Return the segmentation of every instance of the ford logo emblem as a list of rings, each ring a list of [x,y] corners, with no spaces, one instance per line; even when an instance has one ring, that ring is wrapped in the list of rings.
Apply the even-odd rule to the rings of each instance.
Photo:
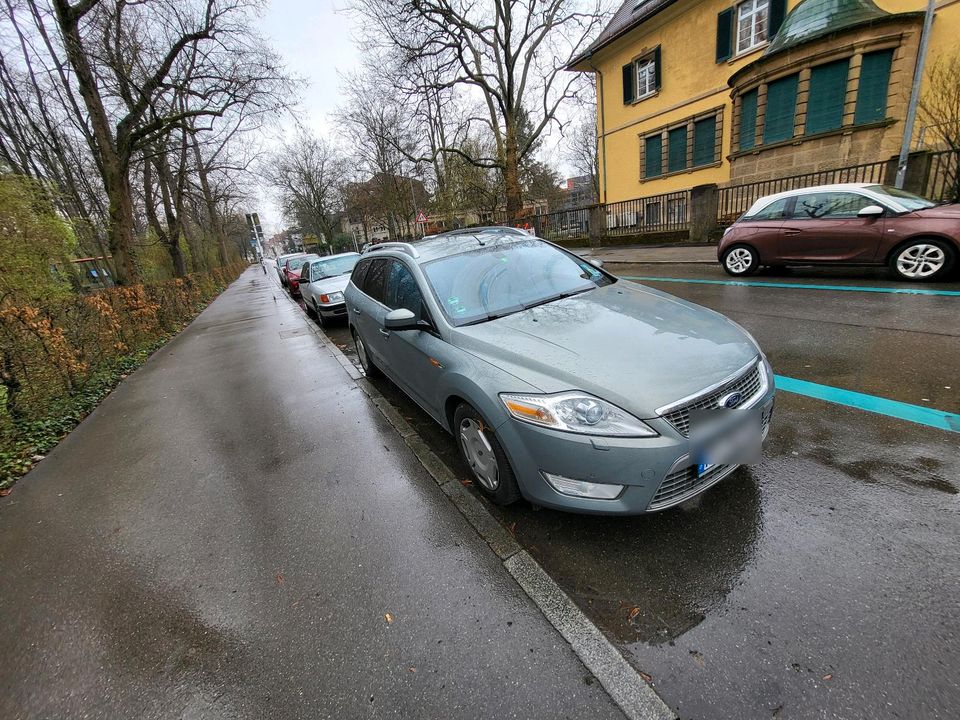
[[[736,407],[742,401],[742,394],[739,392],[733,392],[719,399],[718,403],[719,407],[731,409]]]

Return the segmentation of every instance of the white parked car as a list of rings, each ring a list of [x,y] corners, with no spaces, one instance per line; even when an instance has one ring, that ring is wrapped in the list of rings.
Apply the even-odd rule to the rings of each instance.
[[[315,259],[302,267],[299,287],[307,313],[316,317],[322,325],[331,320],[339,318],[346,318],[347,312],[343,294],[355,265],[361,256],[351,252]]]

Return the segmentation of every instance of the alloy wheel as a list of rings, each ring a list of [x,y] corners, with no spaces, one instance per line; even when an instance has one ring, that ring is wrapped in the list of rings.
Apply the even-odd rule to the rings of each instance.
[[[727,268],[734,274],[740,274],[746,272],[751,266],[753,262],[753,256],[751,252],[745,248],[741,247],[732,250],[728,253],[725,260]]]
[[[910,246],[899,254],[896,261],[896,266],[899,273],[905,277],[913,279],[929,278],[939,272],[943,267],[946,261],[946,254],[943,249],[936,245],[924,243]]]
[[[465,418],[460,425],[460,440],[464,455],[474,474],[483,487],[492,492],[496,491],[500,483],[498,466],[495,454],[484,433],[482,425],[472,418]]]
[[[354,336],[356,351],[362,367],[365,373],[369,373],[370,369],[369,360],[367,356],[365,347],[363,342],[358,333]]]

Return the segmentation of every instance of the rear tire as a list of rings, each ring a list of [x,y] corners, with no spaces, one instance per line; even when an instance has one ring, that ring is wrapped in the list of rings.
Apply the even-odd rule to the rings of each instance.
[[[520,499],[521,495],[512,467],[493,431],[476,410],[465,402],[457,407],[454,417],[454,430],[461,456],[470,469],[474,482],[481,492],[497,505],[509,505]]]
[[[375,378],[382,377],[382,373],[369,357],[367,353],[365,344],[357,331],[353,329],[352,333],[358,358],[365,375],[369,378]]]
[[[741,277],[750,275],[756,272],[759,267],[759,255],[753,247],[747,245],[739,244],[728,248],[724,253],[722,259],[722,266],[726,273],[732,276]]]
[[[907,243],[895,251],[890,259],[890,267],[893,273],[898,279],[915,282],[924,282],[937,280],[942,278],[950,272],[955,262],[955,254],[952,248],[946,243],[940,240],[918,238]]]

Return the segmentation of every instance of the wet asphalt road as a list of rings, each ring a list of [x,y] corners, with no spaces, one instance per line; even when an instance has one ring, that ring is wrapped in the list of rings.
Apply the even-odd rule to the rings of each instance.
[[[0,502],[0,718],[147,718],[623,718],[621,712],[445,495],[275,284],[252,267],[184,331],[118,388]]]
[[[677,509],[645,517],[618,519],[574,516],[521,504],[491,510],[652,682],[665,701],[685,719],[952,718],[960,717],[960,686],[956,658],[960,637],[960,435],[782,392],[762,464],[741,470],[706,494]],[[779,374],[960,413],[960,298],[650,282],[654,286],[725,313],[755,334]],[[468,477],[452,439],[386,380],[376,384],[460,477]],[[776,276],[757,276],[758,281],[901,287],[874,271],[796,270]],[[689,265],[619,266],[613,271],[621,275],[728,280],[718,267]],[[349,355],[353,350],[346,327],[338,326],[327,332]],[[959,290],[953,282],[922,287]]]

